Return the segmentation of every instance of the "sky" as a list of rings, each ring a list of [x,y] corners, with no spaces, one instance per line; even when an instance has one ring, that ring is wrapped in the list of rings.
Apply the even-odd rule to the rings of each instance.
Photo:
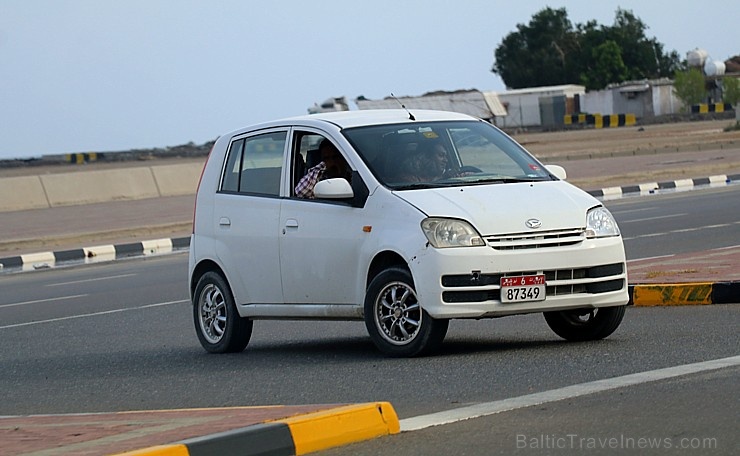
[[[740,54],[739,0],[696,1],[692,0],[555,1],[435,0],[0,0],[0,159],[34,157],[75,152],[103,152],[204,143],[234,129],[264,121],[305,114],[308,108],[329,98],[345,96],[354,110],[354,98],[382,99],[392,93],[398,96],[418,96],[430,91],[472,89],[501,92],[507,89],[499,77],[491,72],[495,49],[506,36],[545,7],[565,8],[573,25],[593,20],[602,25],[612,25],[617,7],[631,11],[648,26],[646,36],[663,44],[665,53],[675,50],[683,60],[695,48],[705,49],[714,61]]]

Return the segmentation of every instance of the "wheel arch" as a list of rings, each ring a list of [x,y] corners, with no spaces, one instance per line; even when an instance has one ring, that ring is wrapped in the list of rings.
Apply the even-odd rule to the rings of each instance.
[[[198,283],[201,277],[208,272],[216,272],[221,276],[229,287],[231,286],[226,275],[220,266],[215,261],[208,259],[200,261],[197,266],[194,268],[190,278],[190,287],[189,285],[191,301]],[[233,289],[232,294],[233,296]]]
[[[377,254],[373,259],[369,266],[365,284],[365,289],[367,289],[374,278],[382,271],[390,267],[401,267],[410,271],[407,262],[398,253],[391,251],[384,251]]]

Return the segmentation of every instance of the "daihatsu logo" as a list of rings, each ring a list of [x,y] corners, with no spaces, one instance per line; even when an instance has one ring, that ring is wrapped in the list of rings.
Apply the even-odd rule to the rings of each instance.
[[[537,229],[541,227],[542,226],[542,222],[538,219],[532,218],[533,219],[528,219],[525,223],[527,227],[533,229]]]

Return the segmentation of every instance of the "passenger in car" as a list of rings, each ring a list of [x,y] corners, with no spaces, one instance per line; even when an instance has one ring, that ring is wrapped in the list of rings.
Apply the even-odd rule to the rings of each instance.
[[[421,159],[420,154],[416,152],[408,153],[400,160],[396,172],[390,172],[391,176],[391,181],[394,181],[407,183],[420,182],[424,180],[421,175]]]
[[[319,150],[321,157],[321,161],[315,166],[309,169],[307,173],[298,183],[295,188],[295,195],[300,198],[314,199],[314,194],[313,189],[318,182],[325,179],[334,178],[344,178],[351,181],[351,170],[342,156],[332,142],[324,137],[319,146]]]

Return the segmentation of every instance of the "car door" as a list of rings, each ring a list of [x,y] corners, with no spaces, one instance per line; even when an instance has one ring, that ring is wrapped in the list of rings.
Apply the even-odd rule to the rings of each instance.
[[[359,268],[361,246],[368,235],[363,229],[363,209],[352,205],[345,201],[296,198],[291,190],[291,198],[283,200],[280,218],[281,235],[280,240],[280,258],[283,281],[283,296],[286,303],[301,304],[355,304],[356,285],[361,278]],[[306,163],[304,174],[317,162],[312,157],[317,145],[324,137],[316,132],[306,131],[295,131],[293,138],[293,160]],[[301,176],[293,176],[292,183],[296,183]],[[345,162],[347,155],[342,152]],[[302,168],[294,165],[294,169]]]
[[[280,186],[288,129],[277,129],[236,138],[231,143],[218,193],[215,198],[213,223],[217,241],[216,252],[232,284],[239,304],[270,303],[282,303],[282,290],[280,277],[279,240]]]

